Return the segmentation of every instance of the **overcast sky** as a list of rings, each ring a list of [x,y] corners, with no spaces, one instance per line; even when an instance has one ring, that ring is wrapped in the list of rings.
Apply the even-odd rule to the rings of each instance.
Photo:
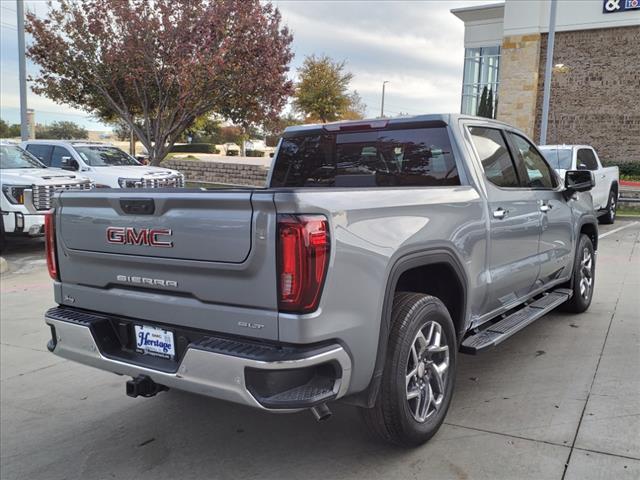
[[[295,78],[297,68],[308,54],[327,55],[337,60],[346,61],[348,70],[354,74],[352,88],[358,91],[367,105],[369,117],[379,115],[382,82],[387,79],[385,113],[389,115],[459,111],[463,61],[463,23],[450,13],[450,9],[482,3],[489,3],[495,0],[426,1],[304,1],[274,0],[282,13],[284,22],[292,29],[294,38],[292,47],[295,54],[290,75]],[[0,56],[0,116],[11,123],[19,121],[19,100],[15,2],[11,0],[0,0],[1,51]],[[72,120],[96,131],[105,128],[82,112],[52,102],[29,91],[28,106],[36,110],[36,121],[42,124],[57,120]],[[47,14],[44,1],[25,1],[26,7],[41,15]],[[28,65],[28,73],[35,73],[35,66]]]

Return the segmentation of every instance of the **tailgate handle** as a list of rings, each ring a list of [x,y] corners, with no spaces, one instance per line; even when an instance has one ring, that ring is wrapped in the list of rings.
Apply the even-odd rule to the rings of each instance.
[[[155,210],[155,205],[153,199],[120,199],[120,205],[124,214],[139,215],[152,215]]]

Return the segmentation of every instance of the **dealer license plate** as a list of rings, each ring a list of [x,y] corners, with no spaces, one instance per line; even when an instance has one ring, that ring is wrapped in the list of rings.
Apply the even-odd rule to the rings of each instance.
[[[173,332],[156,327],[147,325],[135,325],[136,349],[139,353],[170,359],[175,358],[175,348]]]

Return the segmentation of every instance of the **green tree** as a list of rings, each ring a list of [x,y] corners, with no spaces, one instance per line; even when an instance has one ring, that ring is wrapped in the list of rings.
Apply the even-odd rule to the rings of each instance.
[[[88,131],[73,122],[67,121],[56,121],[49,125],[36,125],[36,139],[88,139]]]
[[[274,120],[265,123],[264,127],[264,131],[267,146],[275,147],[279,139],[282,135],[285,129],[290,126],[299,125],[303,123],[302,120],[291,113],[286,114],[288,115],[281,116]]]
[[[39,75],[31,79],[34,92],[48,97],[59,103],[83,109],[102,119],[119,118],[126,123],[149,152],[151,163],[157,165],[167,154],[176,140],[203,114],[214,112],[246,128],[279,114],[292,91],[292,84],[287,77],[289,63],[293,55],[290,48],[292,37],[287,28],[282,25],[280,12],[271,4],[257,0],[112,0],[59,0],[49,2],[47,18],[38,18],[33,12],[27,15],[26,30],[34,37],[27,56],[39,66]]]
[[[494,101],[493,92],[491,88],[487,86],[484,86],[479,103],[477,109],[477,115],[482,117],[489,118],[494,118]]]
[[[4,121],[5,120],[0,119],[0,138],[13,138],[21,136],[21,131],[20,124],[11,124],[11,125]]]
[[[479,103],[477,109],[477,116],[483,117],[487,118],[487,99],[488,93],[487,86],[484,86]]]
[[[360,96],[357,91],[354,90],[352,94],[350,94],[349,99],[350,102],[348,107],[345,111],[341,116],[341,120],[359,120],[364,118],[366,114],[367,107]]]
[[[351,73],[345,71],[346,62],[335,62],[327,56],[318,57],[312,55],[306,57],[302,66],[298,70],[299,81],[296,86],[293,103],[294,109],[303,115],[307,122],[320,122],[324,123],[341,119],[345,117],[350,118],[361,118],[366,108],[357,92],[349,93],[349,84],[353,77]]]

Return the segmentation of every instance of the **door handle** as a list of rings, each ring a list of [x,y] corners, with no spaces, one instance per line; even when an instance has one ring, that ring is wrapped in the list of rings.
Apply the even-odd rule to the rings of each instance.
[[[541,204],[539,208],[541,212],[543,212],[545,213],[549,211],[553,208],[552,205],[548,204]]]
[[[505,218],[509,211],[502,208],[499,208],[493,211],[493,217],[497,219],[501,219]]]

